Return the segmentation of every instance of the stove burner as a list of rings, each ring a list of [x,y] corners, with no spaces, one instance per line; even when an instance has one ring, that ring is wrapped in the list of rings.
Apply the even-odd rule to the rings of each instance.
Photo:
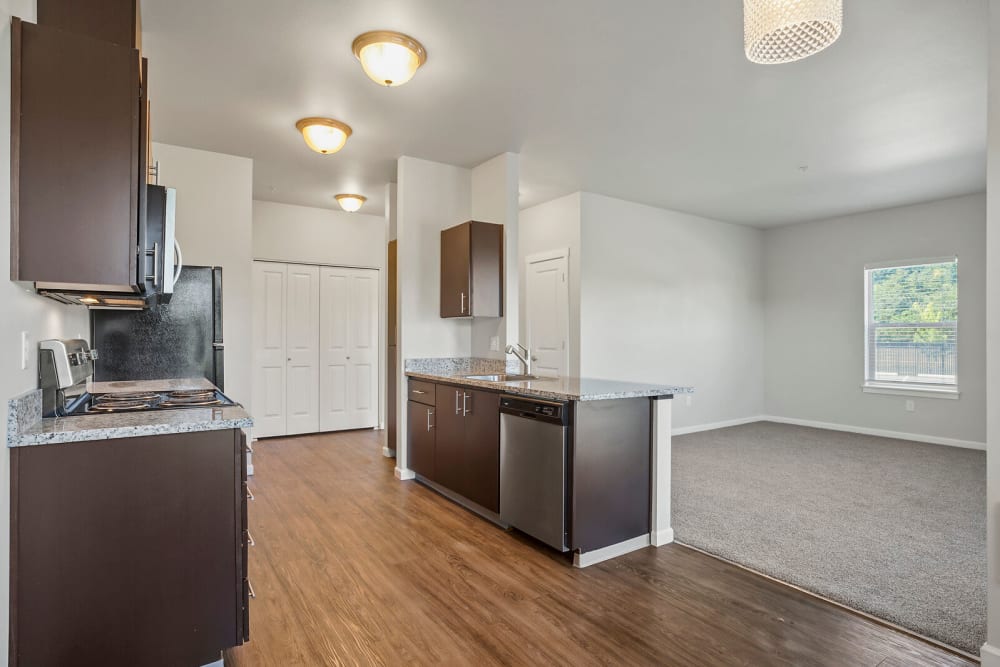
[[[103,412],[108,413],[132,411],[141,411],[150,409],[152,407],[149,402],[140,400],[127,401],[123,400],[115,400],[113,401],[100,401],[96,402],[88,408],[87,412]]]
[[[175,399],[182,399],[205,398],[210,397],[214,399],[215,397],[215,391],[210,389],[196,389],[194,390],[180,390],[172,391],[167,394],[168,398]]]
[[[159,398],[158,393],[148,392],[132,392],[126,393],[103,394],[98,396],[93,400],[98,403],[115,403],[124,402],[147,401],[152,401]]]
[[[177,396],[163,400],[159,405],[161,407],[191,407],[219,405],[223,402],[215,396],[213,392],[208,392],[199,395]]]

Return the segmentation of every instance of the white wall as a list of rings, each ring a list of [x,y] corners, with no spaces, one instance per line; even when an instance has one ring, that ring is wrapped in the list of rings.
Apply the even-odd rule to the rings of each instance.
[[[472,356],[505,359],[504,350],[508,342],[516,342],[518,335],[518,232],[519,208],[518,204],[519,156],[512,153],[504,153],[474,168],[471,174],[471,213],[474,220],[504,225],[504,316],[500,318],[475,318],[472,323]],[[498,350],[490,351],[490,340],[494,336],[499,340]]]
[[[10,264],[10,19],[12,15],[31,21],[35,18],[35,1],[0,0],[0,277],[0,313],[0,342],[3,353],[0,357],[0,398],[3,402],[5,416],[7,399],[37,387],[37,343],[44,338],[89,337],[88,313],[83,307],[65,306],[37,295],[26,285],[9,281]],[[10,460],[9,451],[4,445],[0,458],[0,567],[5,572],[9,571]],[[9,621],[9,575],[0,577],[0,626],[7,628]],[[20,364],[20,338],[22,330],[28,332],[30,350],[27,367],[22,370]],[[9,635],[5,630],[0,636],[0,662],[7,663]]]
[[[386,263],[387,219],[380,216],[254,200],[253,205],[253,255],[255,260],[265,260],[377,269],[379,273],[379,425],[385,423],[385,373],[380,370],[385,368],[386,310]]]
[[[253,164],[252,159],[157,143],[153,143],[153,156],[160,163],[159,184],[177,188],[177,236],[187,265],[219,266],[223,268],[223,331],[225,343],[225,388],[228,395],[252,411],[251,369],[252,353],[251,329],[252,241],[252,178]]]
[[[990,27],[988,140],[987,261],[987,411],[987,513],[988,585],[987,642],[982,651],[982,667],[1000,667],[1000,0],[990,0]]]
[[[767,230],[765,234],[766,261],[765,408],[768,415],[984,443],[986,435],[985,322],[985,244],[986,198],[982,194]],[[960,399],[915,398],[916,412],[904,411],[905,397],[863,393],[864,367],[864,266],[876,262],[952,256],[959,257],[959,371]]]
[[[581,376],[695,386],[691,407],[679,399],[674,406],[674,429],[748,418],[761,414],[763,374],[763,237],[761,231],[584,192],[582,196],[582,249],[580,294]]]

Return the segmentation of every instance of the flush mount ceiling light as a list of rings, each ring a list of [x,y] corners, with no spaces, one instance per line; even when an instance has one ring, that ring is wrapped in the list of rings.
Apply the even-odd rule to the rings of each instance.
[[[366,197],[355,194],[339,194],[335,196],[335,198],[345,212],[355,212],[359,210],[366,201]]]
[[[842,31],[843,5],[842,0],[744,0],[744,31],[746,57],[752,62],[762,64],[776,64],[797,61],[824,50],[838,39]]]
[[[404,34],[391,31],[373,31],[362,34],[355,39],[352,45],[353,52],[360,62],[364,71],[372,80],[381,85],[392,87],[404,84],[412,78],[419,67],[426,63],[427,53],[424,47],[416,40]]]
[[[296,124],[296,128],[301,132],[306,143],[312,150],[324,154],[333,154],[342,149],[353,130],[344,123],[332,119],[319,117],[311,117],[299,120]]]

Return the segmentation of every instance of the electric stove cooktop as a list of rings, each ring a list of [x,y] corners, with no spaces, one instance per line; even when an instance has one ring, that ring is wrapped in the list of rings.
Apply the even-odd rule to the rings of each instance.
[[[85,394],[66,412],[66,416],[124,413],[176,409],[185,409],[207,407],[222,407],[236,405],[233,401],[217,390],[209,389],[205,390],[184,390],[164,392],[143,392],[100,394]]]

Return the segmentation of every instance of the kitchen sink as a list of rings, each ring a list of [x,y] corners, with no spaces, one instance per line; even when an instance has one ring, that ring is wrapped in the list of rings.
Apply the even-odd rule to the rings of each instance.
[[[467,379],[490,382],[519,382],[537,380],[554,380],[557,378],[544,377],[533,375],[501,374],[489,374],[485,375],[471,375],[463,376]]]

